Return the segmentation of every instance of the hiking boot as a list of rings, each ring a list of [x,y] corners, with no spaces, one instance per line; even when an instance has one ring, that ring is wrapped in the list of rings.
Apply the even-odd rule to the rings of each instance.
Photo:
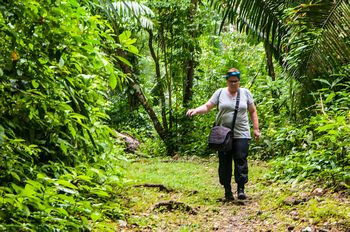
[[[228,201],[233,201],[234,199],[232,192],[228,192],[230,193],[225,192],[225,200]]]
[[[225,199],[226,201],[230,201],[234,200],[233,193],[232,194],[231,186],[225,186]]]
[[[238,199],[241,200],[245,200],[247,197],[244,191],[244,185],[242,186],[243,185],[239,185],[238,188],[237,193],[238,191]]]

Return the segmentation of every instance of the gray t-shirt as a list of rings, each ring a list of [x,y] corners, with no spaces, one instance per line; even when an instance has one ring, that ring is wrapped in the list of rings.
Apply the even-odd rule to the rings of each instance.
[[[236,103],[236,98],[229,95],[227,88],[221,88],[215,91],[215,92],[209,100],[209,101],[215,105],[219,105],[219,111],[216,117],[216,124],[231,128],[232,124],[233,116]],[[249,121],[248,116],[248,105],[253,104],[254,102],[251,92],[247,89],[243,88],[240,88],[240,100],[239,107],[235,124],[234,133],[234,138],[251,138]]]

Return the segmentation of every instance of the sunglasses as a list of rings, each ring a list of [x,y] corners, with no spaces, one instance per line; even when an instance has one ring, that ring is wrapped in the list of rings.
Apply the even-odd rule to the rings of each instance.
[[[230,80],[229,82],[233,84],[234,84],[240,81],[241,80],[237,79],[235,80]]]

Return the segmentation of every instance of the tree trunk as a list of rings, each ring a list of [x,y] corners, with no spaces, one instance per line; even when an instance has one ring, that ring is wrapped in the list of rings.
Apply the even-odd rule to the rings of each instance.
[[[271,77],[272,81],[275,81],[275,74],[273,62],[273,58],[272,49],[269,45],[267,41],[264,42],[264,43],[266,58],[267,67],[268,75]],[[279,98],[279,94],[277,90],[271,90],[272,97],[275,98]],[[277,105],[273,105],[273,107],[272,107],[275,114],[278,114],[280,110],[280,107]]]
[[[141,89],[140,85],[139,85],[133,78],[131,83],[132,87],[136,92],[136,95],[144,108],[148,114],[158,134],[164,143],[166,147],[167,153],[167,155],[172,156],[174,155],[176,149],[171,140],[171,135],[170,131],[166,128],[162,127],[162,125],[153,109],[147,100]]]
[[[162,116],[163,128],[168,128],[166,113],[166,111],[165,106],[166,108],[165,100],[164,87],[163,82],[161,79],[160,66],[159,59],[156,54],[154,50],[153,43],[153,38],[154,36],[152,30],[147,30],[149,34],[149,39],[148,43],[151,55],[154,61],[155,65],[156,77],[157,83],[159,86],[159,90],[160,92],[158,96],[159,96],[161,104],[161,112]]]
[[[184,87],[183,106],[186,107],[187,107],[189,103],[192,99],[193,95],[193,90],[192,92],[194,76],[195,62],[193,58],[190,58],[187,62],[187,73],[186,78],[184,81]]]
[[[143,93],[140,86],[135,78],[131,69],[128,65],[118,59],[118,64],[121,68],[124,73],[129,75],[131,77],[131,81],[129,83],[130,87],[135,90],[135,91],[137,98],[144,108],[148,114],[152,121],[156,130],[161,138],[161,139],[165,139],[166,137],[166,131],[162,126],[156,114]],[[126,53],[121,50],[118,50],[117,52],[119,56],[123,57],[123,58],[127,59],[126,54]]]
[[[189,30],[190,32],[190,36],[192,39],[189,44],[189,54],[188,59],[186,63],[186,77],[184,81],[184,86],[183,107],[187,107],[189,103],[192,99],[193,93],[192,89],[193,87],[194,76],[194,72],[196,64],[195,57],[195,45],[196,37],[197,37],[196,28],[194,28],[194,21],[195,15],[197,10],[198,0],[191,0],[191,5],[189,10],[188,19],[188,25],[192,26]]]
[[[268,74],[272,79],[274,82],[275,80],[275,74],[273,62],[273,58],[272,51],[268,43],[269,42],[264,42],[265,48],[266,60],[267,64],[267,68]]]

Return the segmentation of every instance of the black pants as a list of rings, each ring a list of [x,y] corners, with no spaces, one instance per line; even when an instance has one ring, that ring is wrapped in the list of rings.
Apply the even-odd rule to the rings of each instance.
[[[234,161],[234,172],[235,182],[240,185],[243,185],[248,182],[248,166],[247,159],[249,147],[249,143],[250,139],[234,139],[233,141],[232,150],[227,152],[219,152],[219,176],[220,184],[226,187],[231,185],[232,169],[232,158]]]

